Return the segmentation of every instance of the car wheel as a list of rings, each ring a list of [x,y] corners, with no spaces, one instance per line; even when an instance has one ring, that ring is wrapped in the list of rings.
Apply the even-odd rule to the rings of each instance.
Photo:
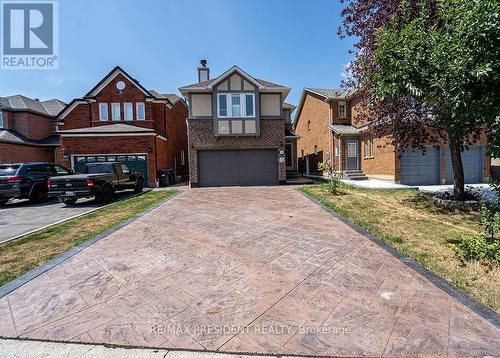
[[[106,187],[104,187],[102,192],[100,196],[99,195],[100,200],[97,200],[106,203],[111,201],[113,199],[114,195],[114,189],[108,186]]]
[[[139,193],[143,191],[144,185],[143,181],[138,181],[134,187],[134,191],[135,193]]]
[[[70,197],[66,198],[62,198],[63,203],[66,205],[73,205],[77,202],[77,198],[73,198]]]
[[[5,205],[8,201],[10,199],[0,199],[0,206],[1,206]]]
[[[47,201],[48,197],[47,192],[43,191],[34,191],[29,197],[29,201],[32,203],[42,203],[46,201]]]

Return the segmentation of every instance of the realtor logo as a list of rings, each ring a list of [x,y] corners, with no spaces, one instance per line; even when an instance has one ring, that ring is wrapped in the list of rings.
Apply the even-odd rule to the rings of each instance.
[[[2,37],[1,69],[58,69],[58,1],[8,1],[6,0],[1,2]]]

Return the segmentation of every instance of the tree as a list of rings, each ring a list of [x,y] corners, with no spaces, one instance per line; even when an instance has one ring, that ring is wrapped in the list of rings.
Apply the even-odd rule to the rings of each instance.
[[[441,139],[448,143],[453,163],[455,196],[458,200],[464,196],[464,176],[461,152],[486,129],[491,137],[496,134],[492,129],[500,112],[500,2],[484,0],[442,0],[432,1],[354,0],[344,10],[344,35],[355,34],[361,35],[358,43],[356,60],[353,66],[353,84],[359,87],[362,94],[362,101],[369,109],[373,128],[381,135],[389,135],[397,149],[408,147],[423,147],[426,143]],[[378,26],[365,25],[363,29],[353,30],[353,25],[367,20],[367,16],[375,19]]]

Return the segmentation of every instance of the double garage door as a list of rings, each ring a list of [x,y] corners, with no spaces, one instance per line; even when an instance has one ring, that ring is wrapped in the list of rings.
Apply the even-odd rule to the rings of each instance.
[[[102,155],[75,155],[73,158],[73,170],[76,172],[83,172],[85,165],[89,163],[104,162],[119,162],[127,164],[129,168],[134,170],[143,174],[145,183],[148,183],[148,177],[147,154],[104,154]]]
[[[412,185],[436,185],[441,184],[441,150],[431,146],[427,146],[425,151],[419,150],[406,149],[401,153],[400,164],[400,180],[401,184]],[[467,150],[462,153],[465,178],[465,183],[469,184],[474,183],[479,183],[483,181],[483,146],[472,146]],[[453,184],[453,170],[449,148],[446,149],[446,184]]]
[[[198,164],[199,186],[229,186],[236,185],[240,186],[257,185],[274,185],[278,184],[278,167],[277,154],[276,150],[220,150],[216,151],[198,151]]]

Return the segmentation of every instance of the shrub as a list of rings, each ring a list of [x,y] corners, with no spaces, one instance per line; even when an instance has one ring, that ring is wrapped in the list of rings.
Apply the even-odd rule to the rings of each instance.
[[[338,194],[338,188],[340,184],[340,174],[335,172],[332,167],[329,161],[325,161],[327,162],[322,162],[318,164],[318,170],[327,172],[328,176],[328,184],[329,190],[331,194]]]
[[[484,230],[489,237],[493,239],[496,235],[496,234],[500,232],[500,211],[498,205],[487,204],[482,205],[480,210],[481,218],[481,224]]]
[[[480,234],[475,236],[463,235],[459,236],[457,244],[450,244],[450,246],[458,257],[462,262],[474,260],[483,261],[489,261],[499,265],[500,263],[500,241]]]

